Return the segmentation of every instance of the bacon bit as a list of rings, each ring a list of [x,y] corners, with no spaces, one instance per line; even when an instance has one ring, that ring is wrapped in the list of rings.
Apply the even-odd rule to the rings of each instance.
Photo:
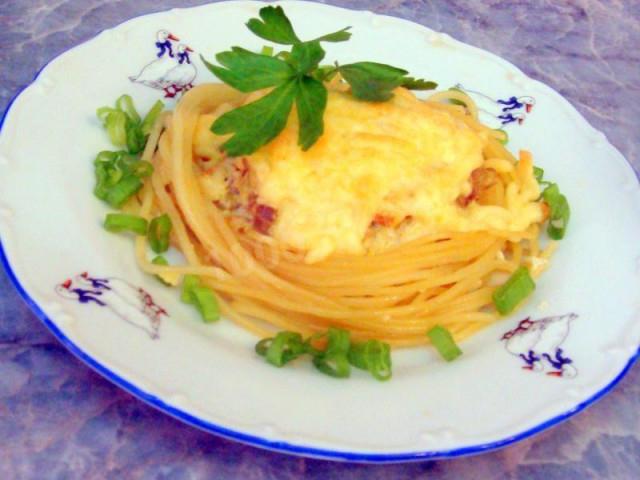
[[[244,178],[249,172],[250,168],[248,161],[246,157],[242,157],[241,160],[241,166],[234,162],[233,167],[234,171],[239,173],[240,174],[240,178]]]
[[[468,206],[472,201],[477,199],[480,193],[496,184],[498,180],[497,172],[491,168],[484,168],[480,167],[473,170],[470,177],[472,190],[468,195],[460,195],[456,200],[457,205],[464,208]]]
[[[245,157],[243,157],[242,160],[242,165],[243,165],[241,173],[241,177],[245,177],[249,173],[250,169],[249,162],[248,164],[248,159]]]
[[[172,189],[171,184],[165,184],[164,188],[166,193],[172,194],[170,193],[172,193]]]
[[[227,190],[225,197],[219,200],[214,200],[213,204],[227,215],[229,221],[234,223],[236,230],[245,229],[240,224],[253,228],[257,232],[267,235],[277,215],[277,211],[273,207],[258,202],[258,197],[251,183],[255,180],[248,157],[236,157],[227,159],[219,165],[224,169],[224,180]]]
[[[540,204],[542,211],[543,218],[542,218],[541,222],[545,222],[549,218],[550,214],[550,210],[549,206],[547,202],[541,202]]]
[[[390,215],[376,214],[371,222],[370,226],[374,227],[375,226],[381,226],[385,227],[392,226],[395,224],[395,219],[394,217]]]
[[[251,171],[249,163],[246,157],[242,157],[241,159],[237,158],[231,160],[228,173],[225,177],[225,181],[227,185],[228,191],[231,195],[237,197],[247,190],[249,183],[250,175]]]
[[[456,200],[456,204],[460,207],[464,208],[468,206],[469,204],[473,199],[473,192],[470,194],[465,196],[463,195],[458,196]]]
[[[264,204],[257,204],[253,221],[253,228],[258,232],[262,234],[267,235],[271,226],[275,219],[276,215],[276,211],[274,208]]]

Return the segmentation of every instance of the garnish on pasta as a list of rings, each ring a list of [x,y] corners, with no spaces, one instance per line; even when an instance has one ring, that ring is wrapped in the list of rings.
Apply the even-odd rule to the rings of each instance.
[[[309,41],[300,41],[281,6],[268,6],[260,10],[261,19],[253,18],[246,25],[255,34],[268,41],[291,46],[291,52],[281,52],[274,56],[249,51],[239,47],[217,54],[216,59],[223,67],[210,63],[202,57],[203,62],[220,80],[241,92],[247,93],[273,86],[272,91],[257,100],[230,111],[217,118],[211,127],[212,132],[220,135],[235,134],[221,146],[231,156],[249,155],[275,138],[284,129],[294,104],[299,118],[299,130],[298,143],[303,150],[308,150],[324,132],[323,116],[327,101],[327,89],[323,83],[338,74],[351,86],[353,97],[367,101],[387,101],[393,96],[392,90],[401,86],[409,89],[430,90],[438,86],[433,82],[407,77],[408,71],[381,63],[365,62],[321,67],[320,62],[326,57],[321,42],[344,42],[350,39],[349,27]]]

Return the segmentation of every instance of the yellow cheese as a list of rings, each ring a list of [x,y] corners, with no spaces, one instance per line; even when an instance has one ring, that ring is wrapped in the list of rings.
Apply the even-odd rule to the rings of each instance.
[[[446,112],[432,108],[404,89],[397,89],[392,100],[380,103],[361,102],[344,93],[330,92],[324,119],[325,131],[317,143],[304,153],[297,144],[298,130],[296,114],[292,114],[286,129],[273,141],[248,158],[256,179],[259,201],[276,209],[277,216],[270,233],[276,241],[307,252],[307,262],[316,262],[335,252],[359,255],[436,231],[474,231],[486,229],[518,229],[541,217],[540,209],[529,205],[540,193],[533,185],[523,200],[521,192],[515,192],[510,208],[474,204],[462,209],[455,203],[458,197],[471,192],[470,173],[483,164],[482,148],[486,139]],[[365,235],[377,213],[400,219],[412,216],[411,227],[394,230],[392,235],[381,235],[374,244]],[[196,131],[193,147],[202,151],[219,146],[219,139],[208,131],[212,119],[202,122],[207,131]],[[204,175],[201,186],[215,200],[220,194],[219,181]]]

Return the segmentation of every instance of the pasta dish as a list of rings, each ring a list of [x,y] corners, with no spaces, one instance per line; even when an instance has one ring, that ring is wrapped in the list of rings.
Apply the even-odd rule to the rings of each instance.
[[[193,89],[182,98],[173,112],[161,116],[152,132],[143,158],[154,164],[154,173],[142,192],[138,215],[150,218],[165,212],[172,219],[174,244],[184,255],[190,267],[161,267],[148,262],[144,237],[138,237],[138,262],[149,273],[173,272],[194,274],[220,295],[222,313],[262,336],[270,332],[259,319],[279,328],[310,334],[334,325],[347,329],[358,339],[376,338],[400,346],[427,342],[424,332],[436,324],[445,325],[459,340],[498,318],[491,300],[501,273],[512,274],[520,265],[530,265],[534,277],[541,271],[550,251],[541,251],[538,241],[542,224],[547,218],[529,154],[523,153],[519,162],[498,142],[501,134],[484,127],[463,107],[442,102],[442,93],[423,103],[407,91],[398,91],[394,100],[381,106],[358,102],[337,91],[330,92],[323,142],[304,153],[295,144],[295,123],[269,145],[250,156],[228,157],[219,148],[225,138],[211,134],[209,127],[216,116],[250,99],[222,84],[208,84]]]
[[[277,367],[304,353],[310,353],[317,369],[334,376],[349,376],[349,363],[383,380],[390,376],[389,347],[433,343],[447,361],[462,353],[455,343],[512,311],[536,288],[533,279],[544,270],[555,244],[542,248],[539,241],[544,224],[550,239],[562,239],[569,217],[568,203],[555,184],[542,180],[543,171],[533,166],[531,154],[522,150],[516,159],[505,147],[506,133],[480,124],[473,100],[455,88],[420,99],[409,90],[433,90],[437,84],[408,76],[405,70],[371,61],[320,66],[325,54],[320,42],[343,42],[350,38],[349,27],[303,43],[280,7],[268,6],[246,24],[253,33],[271,42],[291,46],[291,51],[274,53],[271,46],[258,53],[236,47],[215,56],[220,66],[201,60],[223,83],[200,84],[185,93],[172,111],[160,113],[163,107],[159,101],[142,121],[129,96],[123,94],[114,107],[97,110],[113,143],[127,150],[101,152],[96,159],[96,196],[125,213],[107,215],[105,229],[136,232],[136,257],[141,268],[171,285],[182,285],[182,301],[194,304],[206,322],[218,320],[220,313],[266,339],[258,343],[256,351]],[[184,260],[170,262],[163,256],[172,244]],[[149,260],[149,248],[159,256]]]

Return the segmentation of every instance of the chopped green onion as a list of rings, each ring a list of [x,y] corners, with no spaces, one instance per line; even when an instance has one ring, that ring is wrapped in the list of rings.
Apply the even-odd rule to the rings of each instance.
[[[506,283],[496,290],[493,295],[493,301],[498,311],[501,315],[505,315],[509,313],[523,300],[535,290],[535,284],[525,266],[521,266],[513,273]]]
[[[140,178],[144,178],[150,176],[153,171],[153,167],[149,162],[141,160],[138,155],[131,154],[124,151],[114,152],[117,154],[115,158],[115,166],[126,174],[132,174]]]
[[[200,285],[200,280],[198,276],[192,275],[185,275],[182,282],[181,301],[184,303],[193,303],[193,299],[191,293],[193,288]]]
[[[255,346],[255,350],[258,355],[262,356],[266,356],[266,354],[274,338],[275,337],[267,337],[269,338],[264,338],[259,341]]]
[[[196,308],[200,313],[203,319],[207,323],[215,322],[220,319],[220,312],[217,300],[214,291],[207,287],[200,285],[200,281],[199,277],[192,275],[185,275],[183,279],[181,295],[181,301],[185,303],[194,304]]]
[[[164,256],[160,255],[159,255],[152,259],[151,263],[155,265],[168,266],[169,266],[169,263]],[[165,280],[160,274],[156,274],[155,277],[164,284],[168,286],[172,286],[173,284],[172,283]]]
[[[111,232],[131,231],[139,235],[145,235],[147,232],[147,228],[148,224],[147,220],[136,215],[119,213],[110,213],[106,215],[104,223],[104,228]]]
[[[550,216],[547,228],[547,233],[552,240],[560,240],[564,237],[570,217],[570,208],[566,197],[561,193],[557,184],[547,181],[543,181],[544,172],[541,168],[533,166],[533,170],[536,181],[541,185],[547,185],[540,197],[546,202],[549,207],[549,212]]]
[[[116,110],[126,113],[130,120],[136,123],[140,123],[141,120],[139,115],[133,104],[133,101],[130,95],[124,94],[116,100]]]
[[[353,343],[350,348],[348,354],[348,359],[350,364],[355,367],[364,370],[368,370],[368,364],[365,351],[368,341],[361,343]]]
[[[108,164],[114,166],[116,161],[119,157],[122,152],[106,151],[99,152],[94,161],[94,164]]]
[[[357,368],[369,371],[373,377],[380,381],[385,381],[391,378],[391,365],[390,348],[389,344],[376,340],[371,339],[365,342],[352,344],[348,354],[348,359],[350,364]]]
[[[108,151],[101,151],[94,161],[96,184],[94,188],[94,195],[98,198],[107,202],[113,206],[118,208],[128,201],[142,186],[141,179],[150,176],[154,168],[149,162],[143,161],[136,156],[123,151],[112,152]]]
[[[115,108],[108,107],[102,107],[97,110],[96,114],[107,130],[111,142],[118,147],[126,147],[129,153],[136,154],[143,151],[149,134],[153,125],[161,111],[164,105],[160,101],[156,102],[143,121],[134,106],[132,98],[128,95],[123,95],[116,100]]]
[[[191,290],[192,304],[193,302],[200,313],[205,323],[209,323],[217,321],[220,319],[220,312],[217,300],[213,290],[207,287],[198,285],[193,287]]]
[[[126,145],[127,139],[127,129],[128,117],[123,112],[115,111],[111,111],[105,118],[105,124],[111,143],[119,147]]]
[[[462,354],[462,350],[456,344],[450,331],[446,328],[440,325],[436,325],[427,331],[428,338],[444,359],[448,362],[453,360]]]
[[[126,143],[128,151],[133,154],[142,152],[145,148],[147,137],[143,133],[140,125],[134,124],[129,121],[126,125]]]
[[[337,351],[346,353],[348,351],[350,344],[350,333],[346,330],[335,327],[330,327],[327,332],[327,343],[325,351]]]
[[[304,351],[303,341],[301,335],[294,332],[284,331],[279,333],[274,337],[261,340],[255,347],[256,351],[259,355],[264,356],[268,362],[275,366],[280,367],[300,356]]]
[[[168,214],[164,214],[151,220],[149,225],[148,238],[150,246],[154,252],[159,254],[168,250],[170,241],[170,234],[172,226],[171,220]]]
[[[129,95],[122,95],[116,102],[115,108],[107,107],[101,107],[95,112],[106,129],[112,143],[119,147],[126,147],[128,151],[109,152],[105,151],[99,153],[93,163],[95,167],[96,185],[93,190],[95,196],[118,209],[142,188],[142,179],[150,176],[153,171],[152,165],[148,162],[141,160],[137,154],[144,150],[148,135],[163,106],[162,102],[156,102],[142,122],[133,104],[133,101]]]
[[[257,354],[266,357],[269,362],[279,367],[306,353],[311,355],[312,362],[316,369],[322,373],[337,378],[346,378],[350,376],[350,365],[370,372],[373,377],[380,381],[388,380],[391,376],[391,369],[390,346],[377,340],[371,340],[361,343],[351,343],[349,331],[335,327],[330,327],[326,332],[313,334],[303,342],[300,334],[287,331],[278,333],[275,337],[271,337],[260,340],[255,347]]]
[[[139,160],[135,156],[136,160],[132,160],[129,158],[124,158],[118,162],[119,167],[121,168],[123,172],[129,173],[141,179],[147,177],[151,175],[153,171],[153,167],[150,162]],[[127,157],[131,157],[129,154]]]
[[[120,180],[111,188],[106,192],[105,201],[114,207],[119,208],[127,202],[131,198],[142,188],[143,184],[139,178],[134,175],[130,174]]]
[[[547,229],[547,233],[552,240],[560,240],[564,237],[570,217],[570,210],[568,202],[565,196],[560,193],[558,185],[552,182],[544,191],[541,196],[548,205],[550,216]]]
[[[108,115],[114,111],[113,107],[103,106],[105,107],[101,107],[96,110],[96,115],[103,125],[103,127],[106,127],[106,120]]]
[[[346,355],[336,352],[334,353],[328,353],[320,357],[313,357],[312,361],[317,370],[327,375],[337,378],[348,378],[350,375],[350,366]]]
[[[122,172],[115,167],[116,152],[105,152],[100,152],[94,161],[96,181],[96,184],[94,188],[94,195],[104,201],[108,192],[122,177]]]
[[[164,107],[164,105],[159,99],[152,107],[147,114],[142,123],[141,126],[142,133],[146,136],[149,135],[157,119]]]
[[[348,331],[331,326],[325,334],[315,335],[309,338],[305,343],[305,350],[313,355],[313,363],[316,368],[323,373],[338,378],[347,378],[350,374],[349,362],[347,357],[350,345],[350,334]],[[314,347],[311,342],[326,338],[327,342],[325,348],[321,350]]]

